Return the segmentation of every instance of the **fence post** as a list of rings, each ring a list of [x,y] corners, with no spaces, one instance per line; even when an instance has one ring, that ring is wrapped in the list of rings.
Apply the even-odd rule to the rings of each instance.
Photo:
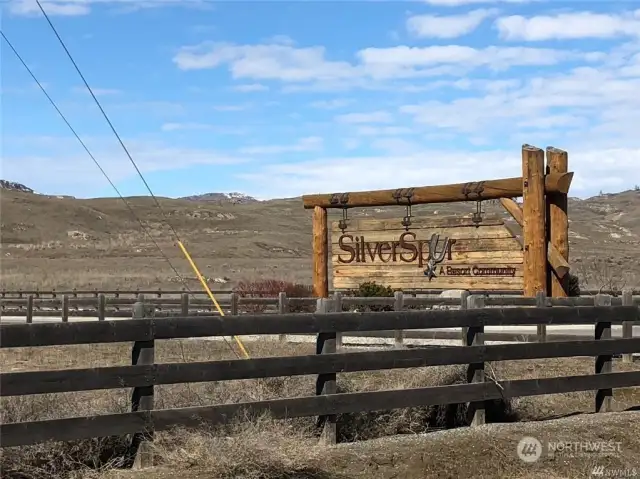
[[[151,467],[153,464],[153,452],[151,446],[154,436],[153,430],[148,430],[141,433],[137,433],[133,435],[130,446],[130,456],[135,454],[134,463],[134,468],[140,468]],[[154,404],[154,386],[134,387],[131,398],[131,412],[144,411],[148,411],[153,410]],[[152,339],[147,341],[138,341],[134,342],[132,353],[132,366],[141,365],[153,365],[155,360],[155,341]],[[133,319],[145,319],[154,316],[154,311],[153,306],[144,304],[144,295],[140,294],[137,301],[134,305],[133,312]]]
[[[61,299],[62,305],[61,303],[62,315],[62,322],[68,322],[69,318],[69,298],[67,294],[63,294]]]
[[[394,294],[395,299],[394,306],[394,311],[402,311],[404,308],[404,297],[402,291],[396,291]],[[399,349],[403,348],[404,332],[403,330],[395,330],[394,337],[394,347]]]
[[[337,440],[337,415],[334,414],[325,416],[319,416],[317,426],[322,429],[322,437],[321,441],[328,444],[336,444]],[[336,353],[336,331],[332,332],[320,332],[317,337],[316,348],[316,354],[327,354]],[[316,395],[335,394],[337,390],[336,379],[336,373],[318,374],[316,385]],[[329,309],[328,299],[324,298],[318,298],[316,312],[319,314],[327,313]]]
[[[230,296],[230,313],[233,317],[234,316],[238,315],[238,303],[239,303],[238,299],[238,295],[236,292],[232,292]]]
[[[613,392],[612,388],[597,389],[595,401],[595,408],[596,412],[612,412],[612,406]],[[612,372],[612,354],[607,355],[600,355],[596,357],[595,370],[596,374],[604,374]],[[606,322],[598,321],[595,325],[595,340],[603,339],[604,340],[611,339],[611,322]],[[595,298],[595,306],[611,306],[611,295],[598,294]]]
[[[342,312],[342,292],[336,291],[333,295],[333,311],[340,313]],[[336,332],[336,350],[342,349],[343,339],[343,332]]]
[[[190,302],[189,294],[187,293],[182,293],[181,296],[181,315],[186,318],[189,314]]]
[[[106,316],[106,297],[104,293],[100,293],[98,296],[98,320],[100,321],[104,321]]]
[[[286,292],[279,292],[278,297],[278,314],[285,314],[289,312],[289,306],[286,294]],[[280,334],[279,337],[280,342],[287,342],[287,334]]]
[[[537,324],[537,341],[542,343],[547,341],[547,324]],[[545,292],[541,291],[536,294],[536,307],[541,308],[547,307],[547,297]]]
[[[470,295],[469,291],[464,290],[461,294],[460,310],[464,310],[468,309],[468,299]],[[466,346],[467,344],[468,327],[461,327],[461,340],[462,346]]]
[[[468,408],[468,417],[471,426],[477,426],[485,424],[486,415],[485,410],[485,401],[478,401],[476,402],[470,402]],[[467,328],[466,341],[466,346],[473,346],[484,345],[484,326],[471,326]],[[484,362],[469,364],[467,372],[467,382],[472,383],[485,382]],[[468,309],[479,309],[484,307],[484,297],[479,295],[470,295],[468,298]]]
[[[622,339],[632,339],[633,335],[633,321],[623,321],[622,328]],[[631,290],[624,290],[622,294],[622,306],[634,306],[633,296]],[[626,353],[622,355],[622,362],[629,363],[633,362],[633,353]]]
[[[27,296],[27,301],[26,322],[28,323],[32,323],[33,321],[34,298],[33,294],[32,293]]]

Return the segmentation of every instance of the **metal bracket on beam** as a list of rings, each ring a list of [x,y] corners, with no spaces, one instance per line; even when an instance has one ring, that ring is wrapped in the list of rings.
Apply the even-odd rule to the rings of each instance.
[[[407,204],[410,204],[412,198],[414,194],[414,188],[399,188],[394,191],[392,195],[393,199],[400,205],[400,201],[403,197],[407,199]]]
[[[330,204],[333,205],[347,205],[349,201],[349,193],[333,193],[330,197]]]
[[[484,185],[485,181],[481,181],[479,182],[469,182],[464,184],[462,188],[462,192],[465,197],[466,201],[478,201],[482,199],[482,194],[484,191]],[[473,194],[476,196],[469,197]]]

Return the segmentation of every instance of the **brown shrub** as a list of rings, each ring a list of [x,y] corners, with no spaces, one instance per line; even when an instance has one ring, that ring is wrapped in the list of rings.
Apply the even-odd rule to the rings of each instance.
[[[254,281],[239,281],[233,291],[241,297],[248,298],[272,298],[277,297],[280,292],[286,293],[287,297],[309,297],[313,295],[313,286],[276,279],[262,279]],[[267,305],[245,305],[245,310],[251,313],[263,313],[267,309]],[[291,305],[290,312],[312,312],[316,306]]]

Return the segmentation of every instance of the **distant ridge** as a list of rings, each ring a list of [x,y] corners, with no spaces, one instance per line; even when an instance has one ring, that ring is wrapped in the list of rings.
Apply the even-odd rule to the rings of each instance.
[[[217,193],[207,193],[198,195],[194,195],[178,198],[186,200],[209,202],[223,204],[246,204],[259,202],[260,201],[250,196],[238,192],[222,193]]]
[[[20,183],[0,179],[0,189],[2,189],[14,191],[18,191],[26,193],[30,193],[35,194],[34,190]]]

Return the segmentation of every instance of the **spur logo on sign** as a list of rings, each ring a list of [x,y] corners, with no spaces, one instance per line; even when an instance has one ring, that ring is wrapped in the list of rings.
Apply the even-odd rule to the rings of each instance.
[[[430,279],[437,277],[436,266],[447,258],[452,260],[452,247],[456,240],[445,237],[439,251],[440,236],[434,233],[429,240],[416,240],[416,234],[412,232],[404,232],[397,241],[367,241],[364,236],[355,236],[348,234],[344,234],[339,237],[338,244],[340,250],[345,254],[338,253],[338,263],[345,264],[375,262],[379,261],[383,263],[412,263],[417,262],[417,267],[424,268],[424,275]]]

